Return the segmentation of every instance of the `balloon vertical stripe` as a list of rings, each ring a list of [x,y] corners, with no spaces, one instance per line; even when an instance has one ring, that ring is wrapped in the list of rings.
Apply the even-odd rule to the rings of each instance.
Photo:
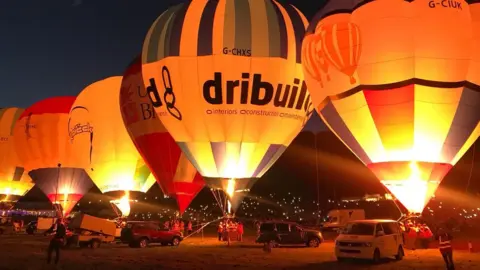
[[[147,62],[154,61],[159,58],[161,59],[165,57],[166,53],[166,44],[165,40],[167,35],[170,31],[172,18],[175,14],[184,4],[179,4],[163,13],[154,23],[153,27],[149,31],[148,35],[149,39],[148,41],[144,43],[144,50],[146,51],[143,56]]]
[[[454,117],[447,135],[444,142],[440,155],[443,159],[443,162],[451,162],[455,164],[454,160],[458,160],[457,155],[464,146],[468,148],[472,145],[467,142],[469,138],[475,131],[480,124],[480,94],[477,93],[468,88],[464,88],[461,95]]]
[[[204,14],[208,9],[207,8],[208,1],[191,1],[190,5],[185,14],[183,22],[182,29],[179,55],[190,57],[197,56],[198,52],[198,39],[197,37],[199,33],[199,23],[202,19],[205,19]],[[204,45],[208,47],[208,42]],[[188,38],[188,42],[184,41]],[[208,40],[212,39],[205,39]]]
[[[296,61],[297,63],[301,63],[301,54],[302,46],[301,46],[305,32],[304,22],[302,18],[302,15],[291,5],[284,5],[284,7],[288,14],[288,16],[291,20],[295,37]]]
[[[235,14],[234,16],[235,38],[234,48],[252,48],[252,27],[256,27],[251,22],[251,15],[250,10],[249,1],[239,0],[234,0],[234,7],[233,6],[234,11],[233,14]]]
[[[278,55],[273,54],[271,51],[270,56],[271,57],[279,57],[284,59],[288,59],[288,54],[289,38],[287,34],[287,28],[286,24],[285,19],[282,14],[278,5],[277,7],[277,2],[272,1],[268,1],[267,3],[267,7],[270,6],[274,11],[276,15],[277,19],[277,24],[279,28],[279,32],[280,36],[278,38],[280,39],[275,43],[280,45],[279,46],[280,50]]]
[[[213,39],[214,19],[215,13],[219,4],[219,1],[208,1],[204,10],[203,10],[198,31],[197,46],[197,56],[211,55],[213,52]]]
[[[166,41],[169,46],[167,51],[165,57],[175,56],[179,56],[180,54],[181,41],[184,23],[187,11],[189,6],[192,2],[187,2],[189,3],[184,3],[182,7],[175,13],[175,17],[171,23],[172,23],[170,31],[169,36],[166,37]]]
[[[268,148],[266,152],[255,171],[253,172],[252,177],[259,177],[263,175],[277,160],[280,156],[286,149],[286,147],[282,145],[277,144],[273,144],[268,147]]]

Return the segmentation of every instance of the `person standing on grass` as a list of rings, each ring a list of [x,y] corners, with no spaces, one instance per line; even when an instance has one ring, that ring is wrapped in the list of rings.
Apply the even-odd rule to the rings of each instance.
[[[218,240],[221,241],[222,241],[223,232],[224,228],[223,228],[224,226],[222,221],[219,222],[221,223],[219,223],[217,231],[218,235]]]
[[[453,251],[451,243],[452,239],[452,236],[442,228],[439,229],[436,239],[439,241],[439,249],[445,262],[447,270],[453,270],[455,269],[453,261]]]
[[[63,247],[64,240],[66,236],[66,229],[61,218],[58,218],[55,224],[52,225],[45,233],[45,235],[52,235],[53,233],[53,237],[50,241],[47,251],[47,264],[50,264],[52,252],[55,251],[55,264],[58,264],[60,257],[60,249],[62,245]]]
[[[237,240],[241,242],[243,241],[243,236],[244,230],[242,222],[239,222],[237,226],[237,238],[238,238]]]
[[[191,220],[189,220],[187,224],[187,232],[189,236],[192,232],[193,230],[192,226],[193,227]]]

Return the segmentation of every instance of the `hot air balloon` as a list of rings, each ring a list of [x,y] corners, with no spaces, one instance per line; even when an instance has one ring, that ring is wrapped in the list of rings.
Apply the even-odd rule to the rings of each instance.
[[[302,54],[311,60],[316,53],[308,42],[321,43],[322,51],[333,68],[329,70],[330,81],[320,81],[310,74],[326,74],[313,64],[304,64],[306,79],[313,102],[322,119],[337,136],[375,174],[389,191],[412,213],[421,213],[444,177],[477,139],[480,133],[480,51],[480,3],[470,4],[464,1],[449,1],[447,5],[425,0],[402,1],[382,0],[372,1],[358,0],[354,1],[337,0],[329,2],[315,17],[308,28]]]
[[[25,110],[20,116],[14,128],[14,138],[16,151],[25,168],[34,182],[47,196],[60,214],[68,215],[75,205],[89,190],[93,184],[79,162],[78,156],[72,150],[71,143],[69,139],[67,126],[68,120],[68,114],[76,97],[54,97],[37,102]]]
[[[191,202],[197,194],[205,185],[204,180],[180,149],[176,143],[156,115],[144,86],[141,70],[141,58],[137,57],[128,67],[123,77],[120,93],[120,105],[124,122],[129,134],[135,145],[157,180],[163,192],[167,195],[176,199],[181,215],[186,210]]]
[[[108,78],[94,83],[85,88],[79,95],[71,109],[68,127],[73,148],[81,160],[83,166],[101,192],[117,197],[119,192],[126,195],[121,199],[112,201],[120,210],[123,216],[128,216],[130,211],[129,192],[146,192],[155,183],[155,179],[139,154],[131,140],[123,122],[120,107],[119,98],[122,76]]]
[[[223,190],[228,196],[234,210],[240,205],[242,195],[240,191],[248,191],[256,180],[262,176],[276,161],[299,132],[310,115],[310,99],[303,77],[301,62],[301,43],[307,22],[301,12],[291,5],[285,5],[272,0],[241,1],[213,0],[195,0],[172,7],[162,14],[152,25],[144,42],[142,54],[142,70],[145,85],[159,118],[185,154],[204,178],[209,187]]]
[[[34,185],[31,179],[28,175],[19,159],[15,150],[13,132],[15,124],[24,110],[23,109],[11,107],[12,108],[1,108],[0,111],[0,194],[1,208],[5,208],[10,209],[17,200],[20,197],[26,194]]]

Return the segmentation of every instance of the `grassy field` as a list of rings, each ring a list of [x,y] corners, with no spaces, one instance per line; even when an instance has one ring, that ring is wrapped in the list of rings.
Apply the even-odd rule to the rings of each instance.
[[[153,245],[144,249],[136,249],[120,244],[104,244],[98,249],[78,249],[62,250],[60,264],[56,267],[46,264],[46,250],[48,243],[48,238],[38,235],[0,235],[0,269],[24,270],[53,269],[85,270],[90,269],[183,269],[315,269],[438,269],[444,269],[442,259],[437,249],[406,251],[406,256],[403,261],[386,261],[378,265],[372,265],[368,262],[336,263],[333,252],[334,246],[332,241],[327,241],[317,248],[295,247],[273,249],[271,253],[265,253],[260,245],[254,244],[252,236],[246,238],[243,243],[233,242],[231,246],[227,246],[225,242],[218,242],[210,232],[203,237],[195,236],[187,239],[177,247],[166,247]],[[455,251],[454,258],[458,269],[480,269],[480,255],[463,251]]]

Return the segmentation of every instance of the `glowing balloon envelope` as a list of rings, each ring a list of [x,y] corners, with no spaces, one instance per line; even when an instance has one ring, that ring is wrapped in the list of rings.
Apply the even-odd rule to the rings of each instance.
[[[141,59],[137,57],[127,69],[122,80],[122,87],[120,93],[120,104],[125,125],[135,145],[157,180],[164,193],[169,196],[174,197],[177,201],[181,215],[183,213],[197,194],[205,185],[204,181],[195,168],[182,152],[178,146],[156,115],[143,83],[141,68]]]
[[[132,142],[126,129],[121,115],[119,99],[122,77],[117,76],[108,78],[91,84],[80,93],[71,109],[68,128],[75,153],[81,160],[83,166],[102,193],[127,191],[146,192],[156,181]],[[131,210],[127,207],[121,210],[125,216]],[[129,204],[119,202],[119,207]]]
[[[315,17],[308,28],[303,45],[304,70],[313,103],[324,121],[329,127],[412,213],[420,213],[433,195],[441,180],[477,139],[480,133],[480,50],[480,3],[469,4],[464,1],[394,1],[390,0],[362,1],[335,0],[328,3]]]
[[[229,196],[234,208],[239,206],[238,200],[233,200],[234,193],[246,190],[272,166],[299,132],[309,116],[311,102],[303,78],[300,53],[302,40],[307,22],[304,16],[295,7],[270,0],[240,1],[216,1],[195,0],[173,7],[162,14],[152,25],[145,39],[142,54],[142,69],[144,81],[157,115],[183,151],[201,174],[209,186],[223,189]]]
[[[11,107],[12,108],[1,108],[0,111],[0,197],[1,195],[0,201],[5,202],[15,202],[20,197],[26,194],[34,185],[30,177],[19,159],[15,150],[14,141],[14,127],[18,119],[23,112],[23,109]]]
[[[82,167],[77,155],[72,151],[71,143],[68,136],[68,114],[72,105],[76,97],[56,97],[46,99],[38,102],[26,109],[20,116],[14,128],[14,135],[15,147],[17,154],[24,165],[30,176],[38,187],[43,191],[55,206],[60,206],[64,216],[67,215],[88,190],[94,185]]]

